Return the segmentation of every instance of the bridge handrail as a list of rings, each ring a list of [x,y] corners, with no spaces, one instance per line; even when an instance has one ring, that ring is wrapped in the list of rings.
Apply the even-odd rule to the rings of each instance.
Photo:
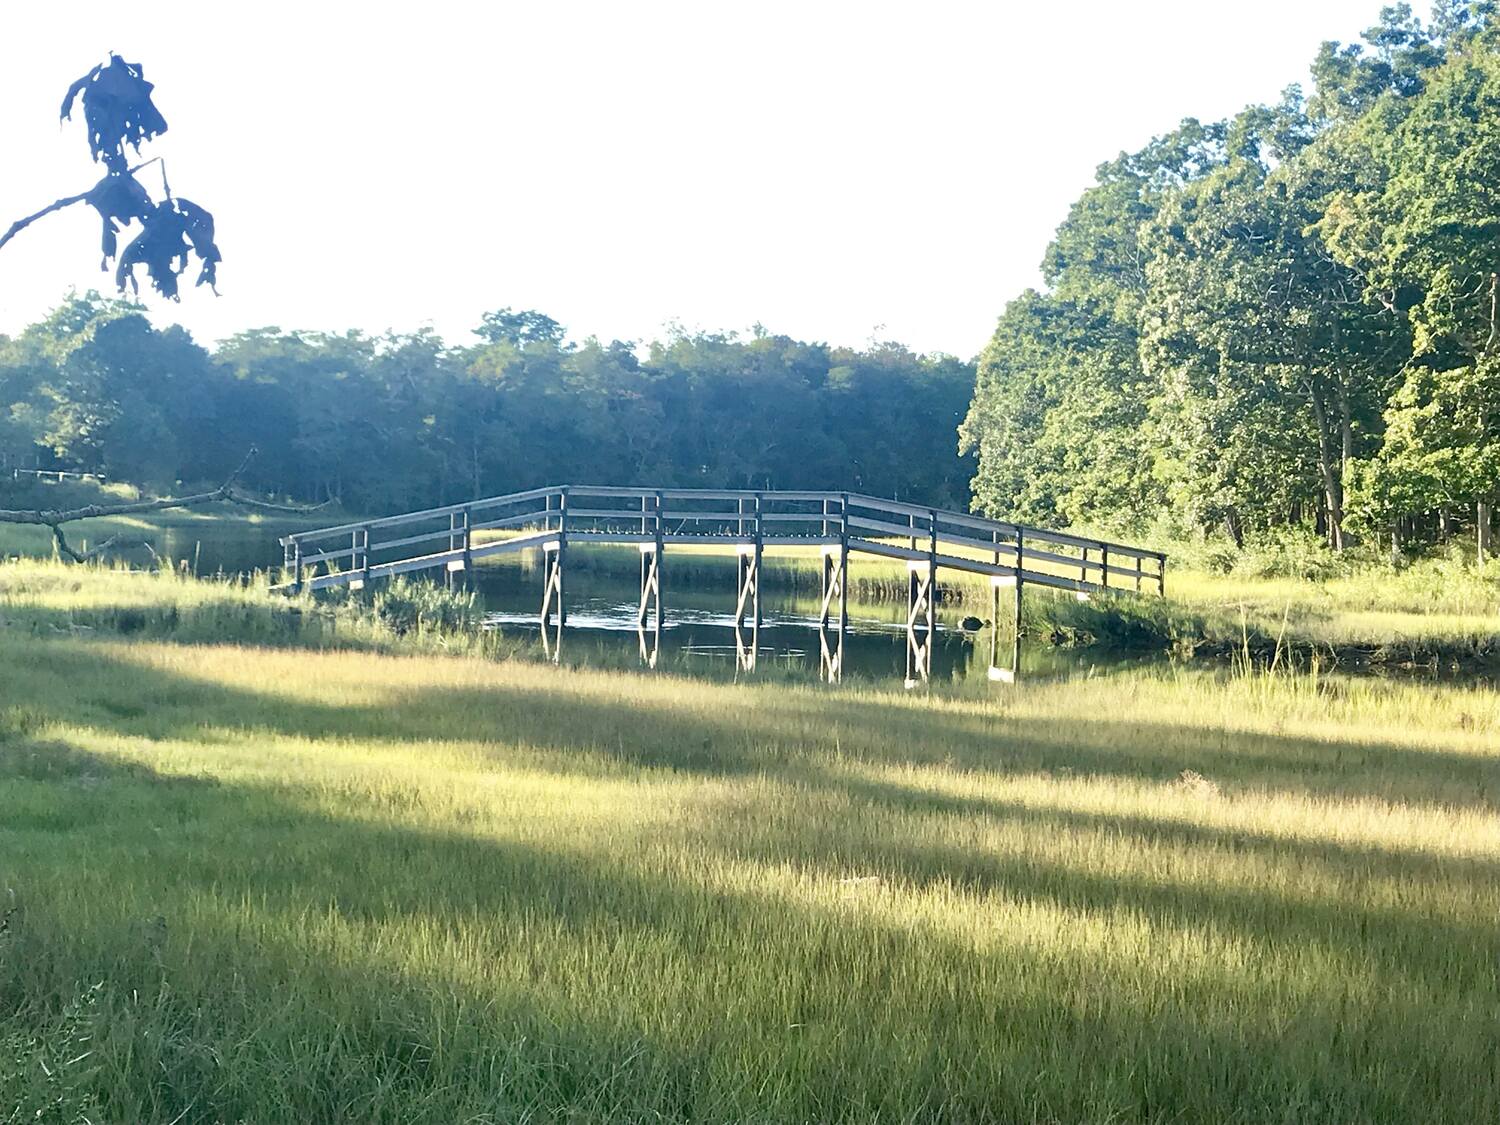
[[[1110,576],[1152,580],[1163,591],[1167,554],[1153,549],[907,502],[842,491],[663,488],[587,485],[553,485],[394,515],[295,532],[281,537],[289,569],[351,559],[351,572],[316,580],[321,584],[429,565],[467,566],[474,559],[508,548],[501,543],[474,544],[472,531],[541,526],[526,542],[560,536],[566,522],[579,541],[664,539],[677,542],[752,541],[756,545],[845,543],[863,551],[916,561],[922,559],[999,578],[1021,571],[1020,580],[1085,592],[1108,585]],[[447,550],[371,564],[371,553],[448,539]],[[383,540],[372,539],[372,532],[446,518],[449,526]],[[994,558],[967,558],[940,550],[940,546],[992,554]],[[1065,569],[1064,575],[1027,568],[1028,561]],[[609,500],[639,501],[639,506],[608,508]],[[905,548],[871,539],[871,535],[910,543]],[[1114,557],[1134,560],[1134,568],[1112,565]],[[795,504],[822,504],[821,510],[787,509]],[[1079,549],[1078,558],[1047,548]],[[327,542],[337,536],[347,536],[345,547]],[[1153,571],[1143,569],[1145,560],[1155,560]],[[473,518],[498,511],[498,519]],[[639,526],[621,532],[618,524]]]
[[[868,508],[962,526],[1013,536],[1019,530],[1026,539],[1037,539],[1080,548],[1105,549],[1132,557],[1165,561],[1167,553],[1110,540],[1085,536],[928,506],[923,506],[853,492],[794,490],[744,490],[562,485],[543,487],[395,515],[290,533],[279,540],[284,545],[367,529],[374,530],[467,511],[472,512],[556,495],[694,500],[730,500],[759,499],[773,501],[846,501],[850,506]],[[714,519],[713,512],[663,512],[666,518]],[[608,514],[639,518],[639,511],[622,509]],[[824,519],[824,513],[806,512],[809,521]],[[740,513],[731,513],[721,518],[739,518]],[[839,518],[842,513],[831,513],[829,519]],[[918,525],[917,531],[931,530]]]

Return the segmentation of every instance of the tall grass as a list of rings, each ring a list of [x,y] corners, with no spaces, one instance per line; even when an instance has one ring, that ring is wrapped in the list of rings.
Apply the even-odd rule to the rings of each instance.
[[[33,1112],[55,1059],[73,1059],[57,1103],[97,1121],[600,1122],[1477,1122],[1500,1115],[1493,1014],[1500,1009],[1500,696],[1482,689],[1350,679],[1256,664],[1223,676],[1186,667],[919,694],[884,688],[719,682],[448,656],[231,645],[5,628],[0,641],[0,896],[15,903],[0,950],[0,1117]],[[114,600],[84,583],[73,599]]]
[[[84,566],[36,560],[18,560],[0,567],[0,629],[43,637],[118,635],[192,643],[221,642],[413,652],[432,651],[502,654],[515,647],[497,633],[480,631],[481,612],[476,594],[402,577],[367,591],[337,590],[326,596],[288,596],[270,591],[267,575],[196,578],[181,570],[137,571],[123,565],[95,564]]]

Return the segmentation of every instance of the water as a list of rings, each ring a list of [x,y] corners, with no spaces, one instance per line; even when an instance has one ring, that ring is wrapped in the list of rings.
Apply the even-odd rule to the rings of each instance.
[[[735,559],[693,556],[690,566],[676,565],[668,550],[663,599],[662,659],[676,666],[734,669],[736,657],[734,622],[737,577]],[[577,547],[565,575],[567,623],[562,642],[565,656],[595,653],[627,657],[638,656],[639,580],[630,558],[591,559]],[[757,663],[800,671],[815,679],[820,671],[819,597],[789,589],[784,566],[778,583],[768,574],[761,589],[762,618]],[[851,598],[844,653],[844,675],[866,678],[904,678],[907,660],[906,605],[858,602]],[[540,639],[539,609],[543,590],[539,552],[527,552],[475,570],[487,625],[510,635]],[[987,679],[991,630],[965,631],[958,623],[972,608],[943,607],[939,611],[931,673],[935,680]],[[1054,673],[1101,662],[1101,655],[1034,645],[1024,649],[1022,671],[1027,674]],[[1010,626],[1002,620],[1001,663],[1009,662]],[[800,580],[817,583],[817,561],[808,559]]]
[[[180,515],[166,526],[127,530],[122,534],[129,540],[147,542],[160,559],[175,566],[185,565],[199,575],[242,574],[279,567],[283,558],[279,537],[302,526],[275,520],[231,520],[205,518],[199,521]],[[111,527],[102,532],[92,521],[81,521],[76,530],[69,528],[69,539],[79,551],[91,547],[117,529]],[[143,547],[132,545],[111,553],[111,557],[142,568],[156,565],[152,555]]]

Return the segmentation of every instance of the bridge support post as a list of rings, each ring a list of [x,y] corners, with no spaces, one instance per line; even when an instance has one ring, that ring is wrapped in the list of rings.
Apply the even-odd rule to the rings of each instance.
[[[923,561],[911,561],[908,566],[907,672],[905,685],[910,688],[929,681],[932,673],[932,656],[935,638],[937,589],[936,580],[938,545],[937,515],[935,509],[928,512],[929,526],[928,558]],[[908,518],[914,533],[916,524],[914,515]],[[914,534],[911,541],[914,549],[916,541]]]
[[[544,589],[540,617],[541,632],[545,656],[554,663],[560,663],[562,636],[566,621],[566,611],[564,599],[564,564],[567,547],[567,494],[565,490],[559,494],[557,540],[544,544]],[[555,629],[552,623],[554,610],[556,615]]]
[[[1018,525],[1016,531],[1016,558],[1014,590],[1014,611],[1013,618],[1014,624],[1012,662],[1013,678],[1019,679],[1022,645],[1022,608],[1024,577],[1024,556],[1023,533]]]
[[[473,572],[472,541],[472,511],[466,506],[460,513],[459,525],[460,539],[458,546],[463,556],[459,562],[465,588],[475,589],[475,580]],[[454,564],[450,563],[450,574]]]
[[[641,593],[637,622],[640,658],[651,669],[657,668],[660,650],[663,614],[662,591],[662,560],[664,549],[663,496],[659,491],[654,495],[654,542],[641,544]],[[643,497],[643,527],[648,523],[648,515]]]

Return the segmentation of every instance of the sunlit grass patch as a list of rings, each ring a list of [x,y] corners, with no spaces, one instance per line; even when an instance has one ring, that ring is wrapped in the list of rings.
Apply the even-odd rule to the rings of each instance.
[[[1249,670],[1230,675],[1174,668],[922,693],[881,686],[730,682],[418,653],[186,644],[180,639],[10,631],[0,632],[0,892],[17,904],[0,950],[0,1041],[65,1036],[85,994],[92,1054],[68,1077],[77,1100],[97,1098],[101,1120],[620,1121],[1485,1121],[1500,1108],[1493,1053],[1500,900],[1500,702],[1487,690]],[[31,598],[118,599],[109,573]],[[183,599],[241,596],[188,588]]]

